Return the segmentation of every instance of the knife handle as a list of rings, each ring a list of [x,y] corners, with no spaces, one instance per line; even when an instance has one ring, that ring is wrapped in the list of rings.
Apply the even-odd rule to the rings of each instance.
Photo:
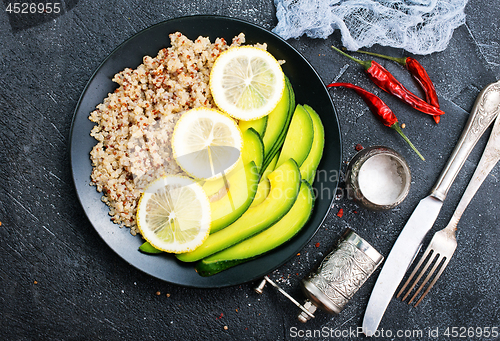
[[[466,125],[459,140],[442,172],[431,191],[430,195],[442,201],[444,201],[451,186],[457,175],[474,147],[487,128],[500,112],[500,81],[487,85],[479,94],[473,107]]]

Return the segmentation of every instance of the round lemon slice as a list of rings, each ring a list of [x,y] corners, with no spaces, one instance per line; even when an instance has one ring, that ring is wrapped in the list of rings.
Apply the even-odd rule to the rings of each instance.
[[[154,247],[165,252],[180,253],[192,251],[203,243],[209,234],[211,222],[211,214],[209,201],[201,186],[190,178],[181,176],[166,176],[156,180],[150,184],[140,198],[136,217],[137,225],[143,237]]]
[[[243,143],[242,134],[238,126],[234,120],[218,110],[201,107],[187,111],[183,114],[175,126],[172,138],[172,146],[174,158],[182,169],[191,176],[198,179],[214,179],[219,177],[226,173],[234,167],[239,158]]]
[[[212,68],[210,76],[210,88],[214,101],[219,108],[231,116],[240,120],[254,120],[267,115],[274,109],[281,98],[285,88],[285,76],[278,61],[268,52],[259,48],[251,46],[229,48],[217,58]]]

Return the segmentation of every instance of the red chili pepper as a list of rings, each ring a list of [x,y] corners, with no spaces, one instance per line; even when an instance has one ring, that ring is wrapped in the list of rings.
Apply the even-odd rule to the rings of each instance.
[[[364,67],[370,78],[375,84],[383,90],[395,96],[416,109],[424,113],[436,116],[444,114],[442,110],[431,105],[424,101],[404,87],[391,73],[382,66],[373,60],[369,61],[362,61],[347,54],[332,45],[332,48],[354,61],[358,63]]]
[[[375,116],[385,125],[397,131],[402,137],[409,145],[418,155],[422,160],[426,160],[406,136],[402,131],[399,125],[397,118],[390,108],[377,96],[367,91],[360,87],[350,83],[332,83],[327,85],[328,88],[333,87],[346,87],[354,90],[364,101],[369,107]]]
[[[424,67],[415,59],[411,57],[404,57],[398,58],[366,51],[359,50],[358,52],[394,61],[405,67],[420,85],[424,92],[426,98],[426,102],[436,107],[436,108],[440,108],[438,97],[434,85]],[[440,116],[432,116],[437,124],[440,120]]]

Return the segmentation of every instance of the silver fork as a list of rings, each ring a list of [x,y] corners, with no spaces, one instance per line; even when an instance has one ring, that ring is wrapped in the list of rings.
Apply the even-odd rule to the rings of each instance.
[[[435,233],[422,257],[403,286],[398,293],[396,297],[400,296],[416,274],[420,270],[415,280],[401,300],[405,301],[430,266],[432,265],[431,269],[421,284],[408,302],[409,305],[415,300],[420,292],[421,292],[437,270],[436,274],[421,296],[419,297],[414,306],[418,305],[431,289],[438,279],[448,264],[457,247],[457,243],[455,233],[459,221],[464,211],[491,170],[500,159],[500,116],[498,116],[492,129],[491,134],[480,161],[448,225],[443,229]]]

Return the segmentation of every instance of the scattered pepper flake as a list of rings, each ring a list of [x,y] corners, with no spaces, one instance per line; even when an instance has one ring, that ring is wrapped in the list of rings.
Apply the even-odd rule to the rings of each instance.
[[[365,148],[360,144],[358,144],[360,143],[356,144],[355,149],[356,151],[360,151]]]
[[[224,316],[222,312],[219,317],[216,319],[220,319]]]
[[[357,214],[359,212],[355,210],[355,211],[352,212],[355,214]]]
[[[318,241],[315,245],[316,249],[317,248],[321,245],[320,244]]]
[[[33,283],[34,283],[35,285],[39,283],[35,280]]]
[[[344,213],[342,208],[340,208],[337,214],[338,217],[341,218],[342,218]]]
[[[297,257],[298,256],[302,255],[299,253],[301,252],[297,253]]]

